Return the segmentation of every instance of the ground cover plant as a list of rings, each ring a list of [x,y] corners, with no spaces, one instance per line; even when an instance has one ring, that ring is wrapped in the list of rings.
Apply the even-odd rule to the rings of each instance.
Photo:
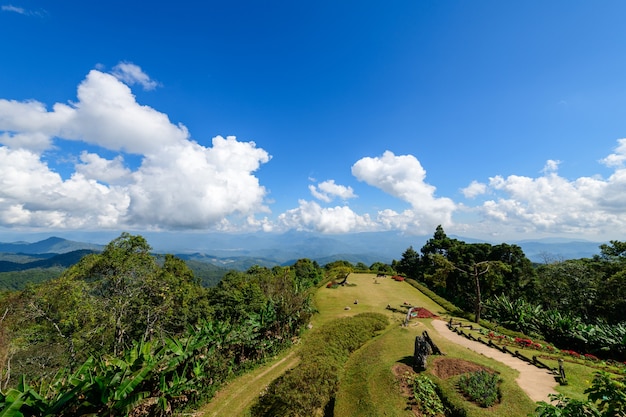
[[[485,408],[490,407],[499,401],[500,394],[498,384],[499,386],[500,379],[497,374],[482,370],[461,376],[458,383],[459,385],[459,389],[472,401]]]
[[[537,408],[535,414],[538,417],[577,417],[581,416],[602,417],[622,417],[626,416],[626,385],[623,378],[619,379],[615,379],[612,375],[604,372],[597,372],[590,387],[584,391],[589,397],[585,400],[572,399],[561,394],[550,396],[551,403],[541,402]]]
[[[443,403],[437,392],[437,388],[434,382],[427,376],[423,374],[411,376],[411,374],[407,375],[408,383],[412,391],[413,400],[422,416],[427,417],[434,417],[444,415],[445,408]]]

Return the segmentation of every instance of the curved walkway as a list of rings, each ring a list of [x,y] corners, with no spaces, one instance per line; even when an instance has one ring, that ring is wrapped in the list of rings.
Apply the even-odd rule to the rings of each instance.
[[[432,324],[436,331],[443,337],[457,344],[465,347],[483,355],[501,362],[514,369],[519,371],[519,375],[516,381],[522,390],[534,401],[544,401],[549,402],[548,394],[557,394],[555,389],[557,383],[553,375],[545,369],[540,369],[522,360],[489,347],[479,342],[470,340],[450,330],[445,321],[434,319]]]

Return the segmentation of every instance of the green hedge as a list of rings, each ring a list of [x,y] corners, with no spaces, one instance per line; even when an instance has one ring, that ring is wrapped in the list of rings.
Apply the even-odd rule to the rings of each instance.
[[[332,400],[337,390],[344,365],[351,353],[358,349],[380,331],[385,329],[389,323],[387,316],[377,313],[363,313],[356,316],[337,319],[326,324],[309,335],[306,343],[299,353],[301,360],[300,364],[270,384],[267,391],[251,409],[252,416],[310,416],[322,409]]]
[[[465,312],[461,309],[442,297],[437,294],[431,290],[425,285],[415,280],[410,278],[406,278],[406,282],[423,293],[435,302],[441,306],[452,315],[464,317],[469,319],[471,315]]]

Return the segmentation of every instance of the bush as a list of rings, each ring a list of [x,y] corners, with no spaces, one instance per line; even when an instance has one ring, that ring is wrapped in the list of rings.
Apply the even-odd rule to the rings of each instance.
[[[459,383],[459,387],[464,394],[472,401],[483,407],[489,407],[497,403],[500,397],[498,385],[500,381],[499,375],[482,370],[461,376]]]
[[[419,409],[422,416],[428,417],[432,417],[440,415],[444,415],[445,408],[443,403],[437,392],[437,387],[431,379],[422,374],[414,376],[408,381],[412,390],[413,398]]]
[[[306,344],[302,348],[299,354],[301,361],[297,367],[271,383],[267,391],[252,408],[251,416],[296,416],[310,416],[322,409],[333,399],[338,387],[341,369],[351,354],[388,325],[387,317],[378,313],[363,313],[356,316],[333,320],[310,334]]]

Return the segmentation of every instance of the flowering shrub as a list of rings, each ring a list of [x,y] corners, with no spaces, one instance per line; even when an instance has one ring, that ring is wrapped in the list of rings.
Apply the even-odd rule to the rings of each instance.
[[[572,350],[561,350],[562,353],[569,355],[575,358],[580,358],[581,356],[580,354]]]
[[[515,343],[516,343],[523,347],[532,347],[533,345],[533,341],[529,339],[517,338],[515,338]]]
[[[584,357],[589,360],[595,361],[599,361],[599,358],[592,354],[584,354]]]

